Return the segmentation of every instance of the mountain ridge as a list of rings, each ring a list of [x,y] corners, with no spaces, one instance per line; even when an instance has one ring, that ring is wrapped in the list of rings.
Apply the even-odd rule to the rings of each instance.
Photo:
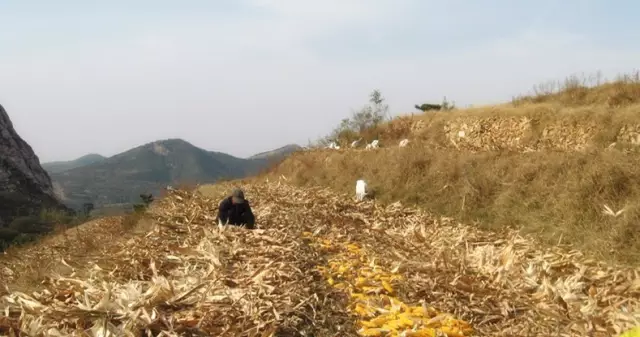
[[[200,148],[181,138],[169,138],[145,143],[107,158],[63,171],[50,173],[58,194],[68,206],[78,209],[85,203],[93,203],[98,207],[113,204],[131,204],[136,202],[141,193],[159,194],[166,185],[185,184],[213,183],[220,180],[241,178],[252,175],[282,159],[297,149],[296,144],[290,144],[274,150],[261,153],[256,157],[240,158],[222,152],[210,151]]]
[[[109,158],[96,153],[90,153],[71,160],[65,161],[57,161],[45,162],[40,165],[48,172],[51,173],[57,173],[65,171],[71,169],[79,167],[84,166],[107,159]]]
[[[246,159],[260,159],[277,156],[287,155],[296,151],[297,151],[303,148],[296,144],[291,143],[273,150],[261,152],[253,155]]]
[[[49,173],[57,173],[96,163],[121,154],[141,146],[158,142],[176,140],[188,141],[181,138],[168,138],[145,143],[129,149],[123,152],[118,153],[111,156],[104,156],[97,153],[90,153],[71,160],[60,160],[45,162],[41,164]],[[268,157],[272,157],[286,155],[302,149],[302,146],[294,143],[290,143],[281,147],[271,150],[260,152],[247,157],[242,157],[234,156],[224,152],[207,150],[202,148],[204,150],[213,153],[228,155],[242,159],[264,159]],[[190,143],[192,146],[199,147],[194,145]]]

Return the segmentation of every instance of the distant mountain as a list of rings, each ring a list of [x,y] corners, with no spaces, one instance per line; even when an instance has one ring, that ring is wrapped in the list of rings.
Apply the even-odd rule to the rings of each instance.
[[[254,174],[290,152],[279,149],[245,159],[232,156],[224,153],[208,151],[197,147],[181,139],[168,139],[142,145],[114,156],[82,166],[51,174],[58,193],[65,203],[74,208],[80,208],[84,202],[92,202],[97,208],[115,204],[129,204],[139,202],[140,193],[151,193],[157,196],[163,188],[169,185],[204,183],[212,183],[222,179],[235,179]]]
[[[79,167],[84,166],[105,160],[107,158],[99,154],[88,154],[82,157],[69,161],[59,161],[43,163],[40,165],[50,174],[57,173],[65,171]]]
[[[277,149],[256,154],[247,159],[281,159],[287,156],[292,153],[302,149],[302,147],[296,144],[289,144],[284,146]]]

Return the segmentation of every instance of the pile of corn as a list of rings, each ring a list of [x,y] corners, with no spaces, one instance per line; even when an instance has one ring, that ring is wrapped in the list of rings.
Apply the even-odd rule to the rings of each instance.
[[[362,248],[355,244],[334,243],[326,239],[317,239],[312,244],[326,252],[334,253],[327,266],[318,268],[332,287],[348,292],[350,301],[348,308],[350,313],[358,317],[359,328],[358,333],[363,336],[458,336],[462,337],[471,335],[473,330],[468,323],[454,318],[450,315],[441,313],[423,303],[417,306],[407,305],[397,298],[393,284],[404,279],[396,270],[388,271],[375,264],[375,259],[369,260]],[[306,237],[311,237],[312,233],[305,233]]]

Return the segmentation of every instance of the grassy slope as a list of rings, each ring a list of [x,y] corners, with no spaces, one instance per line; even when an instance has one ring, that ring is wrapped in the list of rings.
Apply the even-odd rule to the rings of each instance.
[[[433,212],[454,217],[458,220],[497,230],[514,226],[548,244],[573,243],[575,247],[594,257],[611,261],[636,264],[640,261],[640,157],[635,153],[606,148],[611,145],[622,125],[640,125],[640,85],[637,78],[590,88],[569,85],[558,92],[519,98],[509,104],[400,118],[364,134],[368,141],[378,136],[382,143],[390,146],[376,151],[332,151],[322,150],[296,154],[271,170],[270,175],[283,175],[299,185],[326,185],[352,195],[355,180],[363,177],[375,190],[376,198],[384,202],[400,201],[421,206]],[[472,151],[452,145],[443,132],[443,126],[457,118],[473,118],[487,120],[507,119],[516,116],[527,116],[533,119],[533,129],[521,141],[541,150],[530,153],[507,148]],[[592,145],[584,151],[562,151],[563,133],[571,133],[571,127],[588,130]],[[547,126],[557,124],[560,119],[563,126],[554,140],[543,139],[542,130]],[[616,211],[626,205],[628,209],[618,217],[603,215],[603,204],[607,204]],[[397,140],[405,137],[412,139],[409,147],[402,149],[396,148]],[[425,127],[419,134],[410,129],[417,120],[423,120]],[[628,151],[629,145],[617,144]]]

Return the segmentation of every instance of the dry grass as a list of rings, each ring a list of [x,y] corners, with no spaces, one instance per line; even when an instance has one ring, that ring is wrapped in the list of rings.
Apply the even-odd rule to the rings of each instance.
[[[344,148],[354,140],[361,137],[367,142],[380,138],[382,146],[395,146],[402,138],[418,139],[425,142],[430,146],[449,146],[450,142],[443,135],[442,130],[445,125],[456,120],[481,119],[487,120],[504,118],[525,117],[532,119],[533,125],[532,133],[524,141],[531,143],[538,141],[544,128],[562,122],[567,127],[584,126],[592,123],[598,127],[591,131],[594,143],[600,146],[609,146],[618,131],[625,125],[640,125],[640,71],[626,75],[620,76],[615,80],[606,82],[598,75],[569,77],[564,82],[549,82],[535,86],[532,94],[515,98],[511,102],[493,106],[482,106],[465,109],[458,109],[447,112],[410,113],[365,131],[361,134],[354,134],[340,142]],[[420,130],[416,131],[417,126]]]
[[[640,102],[640,71],[636,71],[631,73],[619,76],[614,81],[605,81],[600,74],[587,75],[574,75],[567,78],[561,82],[549,82],[540,84],[534,87],[534,92],[532,95],[514,98],[512,103],[517,106],[522,104],[552,102],[568,106],[605,105],[611,107],[617,108]]]
[[[521,147],[554,147],[561,148],[563,145],[559,138],[557,144],[546,144],[544,129],[555,129],[559,132],[566,132],[569,142],[575,141],[576,133],[587,131],[589,144],[599,148],[604,148],[619,140],[618,136],[624,127],[640,125],[640,102],[618,107],[611,107],[604,105],[574,106],[570,107],[557,102],[546,102],[542,103],[523,103],[516,106],[508,104],[486,107],[479,107],[443,113],[428,113],[401,116],[374,129],[365,131],[361,135],[366,143],[378,138],[382,147],[396,147],[401,139],[407,138],[414,142],[419,141],[431,148],[451,147],[452,143],[443,131],[447,128],[454,128],[467,124],[481,123],[482,127],[480,131],[486,133],[485,138],[499,138],[504,135],[495,132],[507,133],[518,131],[505,129],[505,124],[516,124],[523,120],[528,120],[531,127],[517,140]],[[340,142],[344,149],[352,141],[353,137]],[[497,143],[493,145],[493,149],[500,149],[505,145]]]
[[[359,150],[321,150],[296,154],[283,163],[271,169],[265,176],[273,178],[283,175],[300,186],[327,186],[352,195],[356,179],[364,178],[375,191],[377,200],[388,202],[400,201],[489,229],[517,228],[527,234],[534,234],[545,244],[570,243],[597,259],[638,265],[640,260],[640,212],[635,205],[640,205],[640,160],[637,156],[637,145],[627,144],[621,135],[624,127],[640,125],[640,82],[635,75],[593,88],[585,88],[572,79],[560,91],[539,90],[538,95],[520,98],[512,103],[490,107],[482,107],[443,113],[430,113],[401,117],[378,128],[364,133],[365,140],[380,139],[384,148],[371,152]],[[476,134],[456,142],[442,130],[477,124]],[[530,121],[531,128],[519,133],[509,129],[523,117]],[[606,205],[615,211],[625,208],[619,216],[606,215],[603,210]],[[403,138],[412,140],[408,148],[399,149],[396,142]],[[611,104],[611,97],[622,103]],[[579,88],[584,94],[574,94]],[[516,139],[517,146],[508,142]]]
[[[357,179],[364,177],[375,191],[377,199],[384,202],[401,201],[408,204],[421,206],[434,213],[452,216],[461,221],[496,230],[504,228],[519,228],[525,233],[535,235],[547,244],[570,243],[594,257],[636,264],[640,261],[640,236],[638,232],[640,221],[640,187],[636,182],[640,181],[640,158],[615,151],[590,153],[570,152],[503,153],[489,152],[472,154],[446,150],[435,150],[419,147],[411,147],[401,151],[394,149],[381,149],[375,152],[355,151],[338,153],[330,152],[296,155],[278,168],[274,176],[283,175],[300,186],[329,186],[342,192],[352,194]],[[626,208],[625,212],[616,217],[603,214],[604,204],[616,210]]]

